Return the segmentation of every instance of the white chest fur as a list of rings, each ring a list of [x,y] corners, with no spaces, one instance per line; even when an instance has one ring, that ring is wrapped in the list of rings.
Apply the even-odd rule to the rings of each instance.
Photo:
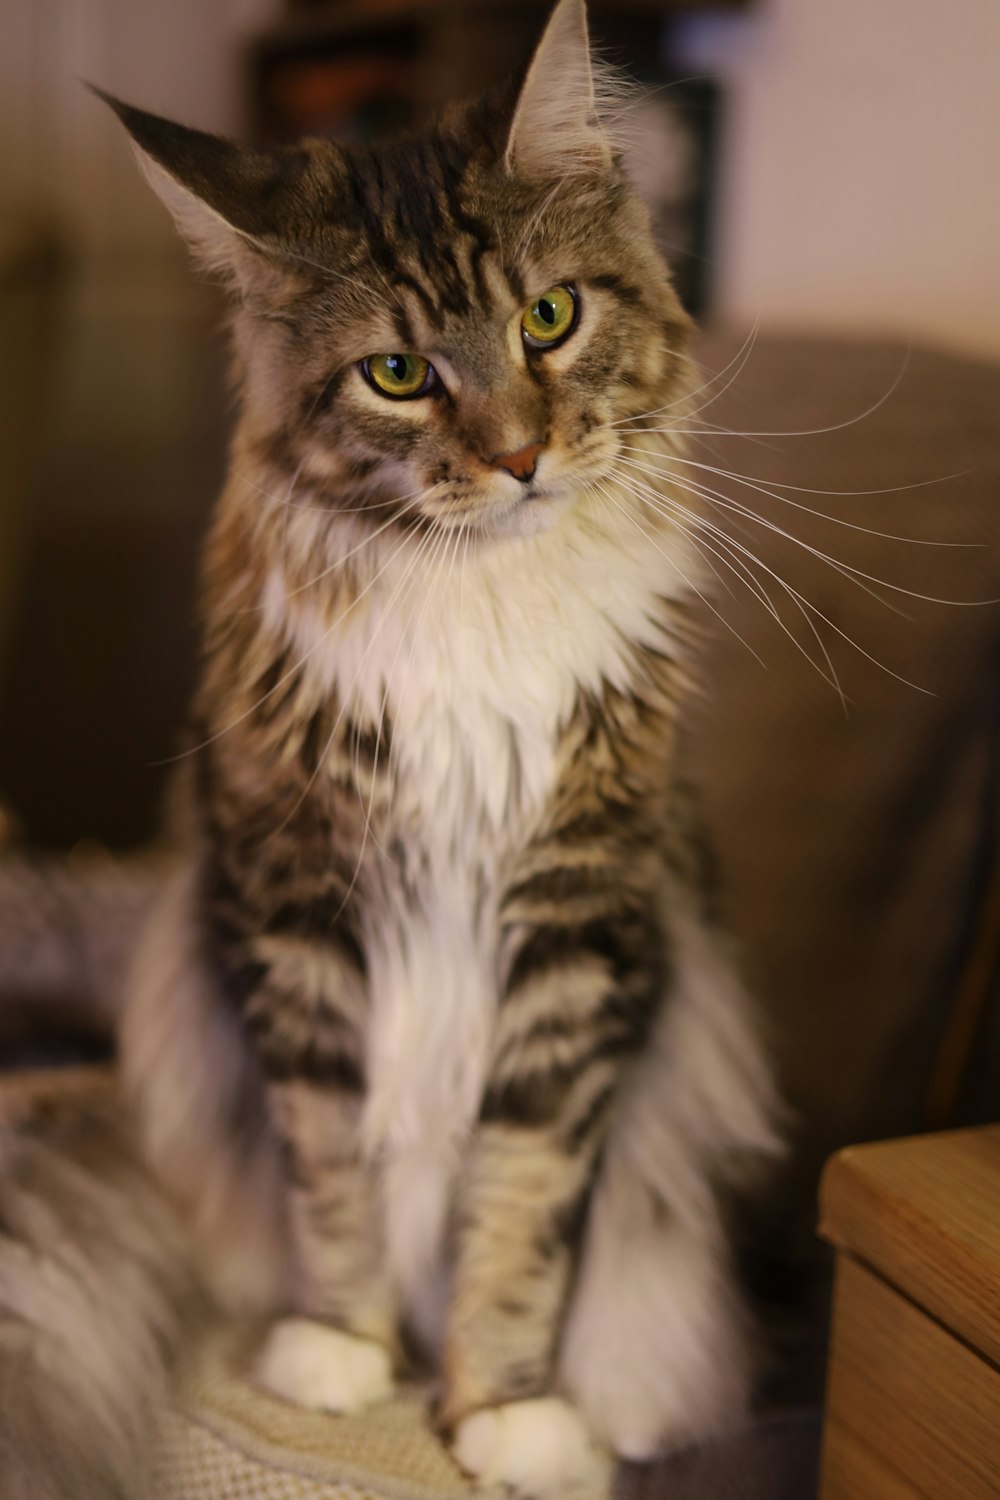
[[[365,1145],[383,1171],[390,1256],[404,1301],[431,1337],[439,1309],[425,1300],[433,1285],[451,1183],[480,1103],[489,1064],[496,1003],[496,905],[502,862],[544,807],[557,771],[558,737],[580,691],[627,683],[634,644],[667,646],[661,599],[683,592],[691,561],[677,554],[678,573],[672,577],[662,534],[654,541],[626,521],[580,510],[536,537],[512,539],[472,554],[414,563],[405,550],[391,560],[361,606],[321,645],[305,610],[294,614],[294,642],[353,717],[377,726],[384,711],[391,730],[395,834],[405,842],[407,871],[418,873],[415,890],[393,892],[391,873],[382,910],[372,912],[365,936],[371,981]]]

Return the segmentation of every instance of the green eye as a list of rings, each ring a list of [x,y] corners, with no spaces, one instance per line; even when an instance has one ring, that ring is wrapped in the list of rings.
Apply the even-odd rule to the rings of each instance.
[[[410,399],[427,394],[437,382],[436,372],[426,359],[415,355],[403,353],[373,355],[362,361],[361,368],[368,382],[382,394],[394,399]]]
[[[557,286],[544,294],[523,313],[521,321],[522,334],[528,346],[537,349],[551,347],[566,338],[575,326],[577,310],[576,296],[569,286]]]

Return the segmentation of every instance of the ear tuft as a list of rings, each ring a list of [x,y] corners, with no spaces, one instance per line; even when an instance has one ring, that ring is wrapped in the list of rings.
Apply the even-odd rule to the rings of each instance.
[[[181,231],[205,265],[237,280],[248,251],[275,249],[290,202],[306,168],[304,151],[261,152],[143,111],[89,84],[93,92],[111,107],[129,133],[145,176],[171,212]]]
[[[542,179],[606,169],[611,163],[611,148],[600,118],[597,81],[590,51],[585,0],[559,0],[532,58],[517,103],[505,153],[505,165],[512,174],[529,179]]]

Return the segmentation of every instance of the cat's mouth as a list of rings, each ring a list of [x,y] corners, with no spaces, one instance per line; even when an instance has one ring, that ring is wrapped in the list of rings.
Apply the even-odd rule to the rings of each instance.
[[[570,487],[566,482],[555,481],[541,482],[533,479],[522,491],[519,499],[523,502],[529,502],[553,499],[564,498],[569,493]]]
[[[553,527],[579,496],[581,485],[568,477],[545,480],[534,480],[524,486],[522,492],[508,504],[490,506],[481,517],[478,529],[484,539],[538,534]]]
[[[468,483],[451,496],[439,498],[437,514],[427,517],[444,531],[460,531],[486,542],[504,537],[534,535],[555,526],[562,515],[606,477],[614,454],[592,450],[541,470],[529,480],[516,482],[504,475],[502,481],[494,475],[487,486]]]

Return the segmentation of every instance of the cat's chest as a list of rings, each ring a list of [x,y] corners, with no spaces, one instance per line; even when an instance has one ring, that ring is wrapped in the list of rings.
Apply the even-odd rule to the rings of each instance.
[[[663,557],[642,534],[631,550],[587,530],[555,538],[546,536],[412,574],[390,567],[367,603],[314,663],[350,723],[360,724],[379,747],[378,754],[391,782],[386,834],[415,842],[427,858],[478,869],[495,863],[525,838],[544,811],[559,771],[562,733],[583,694],[601,695],[608,685],[627,688],[641,646],[665,647]]]
[[[384,637],[368,657],[373,682],[380,682],[391,758],[391,795],[379,829],[381,850],[370,859],[375,896],[366,915],[366,947],[370,971],[369,1092],[364,1124],[370,1147],[407,1163],[406,1178],[418,1178],[417,1157],[453,1162],[479,1109],[489,1065],[498,990],[498,912],[506,871],[543,816],[558,774],[561,731],[579,689],[572,661],[553,634],[545,642],[511,612],[501,627],[481,588],[475,600],[458,592],[433,598],[422,618],[385,622]]]
[[[384,578],[385,600],[358,614],[327,650],[300,639],[323,686],[378,746],[390,779],[390,794],[372,809],[363,928],[369,983],[364,1144],[383,1172],[388,1250],[405,1301],[416,1298],[439,1254],[451,1183],[481,1103],[490,1066],[498,995],[498,913],[506,869],[543,821],[565,757],[564,732],[582,695],[628,685],[639,646],[670,647],[663,618],[663,562],[650,546],[624,551],[587,534],[546,550],[541,546],[488,555],[463,569],[428,574],[407,598],[406,579]]]

